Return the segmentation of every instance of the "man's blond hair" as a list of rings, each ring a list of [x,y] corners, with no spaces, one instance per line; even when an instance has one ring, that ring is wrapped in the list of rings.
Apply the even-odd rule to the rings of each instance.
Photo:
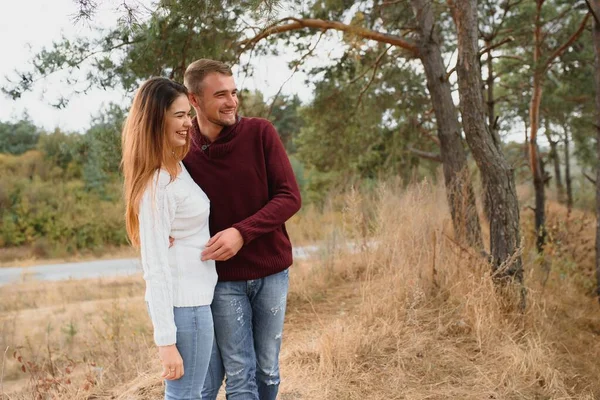
[[[201,86],[206,76],[212,73],[219,73],[228,76],[232,76],[233,74],[231,68],[226,64],[219,61],[208,59],[198,59],[190,64],[187,68],[184,75],[184,84],[190,93],[199,94],[201,90]]]

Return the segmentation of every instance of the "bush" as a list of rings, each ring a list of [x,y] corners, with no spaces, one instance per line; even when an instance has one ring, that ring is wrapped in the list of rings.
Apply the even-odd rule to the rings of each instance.
[[[0,153],[8,153],[18,155],[35,148],[41,133],[38,128],[26,117],[20,121],[14,123],[6,122],[8,123],[0,122]]]
[[[127,243],[123,218],[123,204],[119,201],[114,202],[103,200],[99,195],[86,191],[82,181],[59,182],[44,182],[37,177],[32,181],[22,178],[13,181],[9,187],[3,186],[3,198],[8,200],[8,208],[3,208],[0,212],[0,242],[5,246],[35,245],[41,252],[48,253],[61,249],[67,252],[85,249],[92,249],[106,245],[123,245]],[[118,185],[114,184],[112,190],[118,190]]]

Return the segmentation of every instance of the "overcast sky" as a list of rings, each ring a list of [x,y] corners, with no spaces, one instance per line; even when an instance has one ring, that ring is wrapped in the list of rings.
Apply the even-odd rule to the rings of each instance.
[[[29,70],[33,56],[45,46],[50,46],[53,41],[59,41],[63,35],[69,38],[80,36],[92,36],[94,32],[90,26],[109,28],[120,14],[117,9],[119,2],[107,0],[99,1],[102,5],[90,25],[83,22],[75,23],[73,16],[78,10],[75,0],[17,0],[15,1],[3,1],[0,17],[0,82],[5,83],[6,77],[15,77],[14,70]],[[131,100],[121,91],[105,91],[97,88],[90,93],[72,98],[67,108],[59,110],[49,105],[61,91],[64,84],[60,82],[60,76],[53,76],[36,84],[33,92],[24,94],[21,99],[13,100],[0,93],[0,122],[19,120],[27,112],[35,124],[47,130],[52,130],[57,127],[65,131],[85,131],[90,125],[91,117],[96,114],[110,101],[126,105]],[[239,88],[260,89],[268,98],[274,96],[282,85],[286,82],[282,92],[288,94],[298,94],[304,102],[311,97],[311,89],[304,84],[305,75],[297,72],[288,82],[291,72],[286,65],[294,57],[290,54],[278,57],[268,57],[256,58],[253,62],[256,66],[256,74],[252,77],[236,76]],[[144,0],[148,5],[152,2]]]

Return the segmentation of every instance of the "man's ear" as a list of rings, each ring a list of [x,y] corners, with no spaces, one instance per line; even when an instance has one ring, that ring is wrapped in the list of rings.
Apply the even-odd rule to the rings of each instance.
[[[191,103],[194,108],[196,108],[199,106],[197,97],[196,95],[192,93],[188,93],[188,99],[190,103]]]

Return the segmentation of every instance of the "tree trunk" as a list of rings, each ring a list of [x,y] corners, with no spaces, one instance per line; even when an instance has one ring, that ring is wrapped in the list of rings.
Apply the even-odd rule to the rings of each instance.
[[[558,152],[558,141],[550,141],[551,151],[551,156],[553,161],[555,177],[555,183],[558,199],[560,203],[564,202],[564,186],[562,180],[562,175],[561,171],[560,158]]]
[[[573,200],[572,183],[570,165],[570,147],[569,130],[567,125],[565,122],[564,131],[564,146],[565,168],[565,180],[566,186],[567,204],[569,215],[571,211],[573,204]]]
[[[596,106],[596,120],[597,150],[599,160],[600,158],[600,19],[600,0],[593,0],[590,5],[595,17],[593,32],[593,36],[595,56]],[[596,274],[597,284],[596,293],[600,302],[600,164],[598,164],[596,170],[596,214],[597,218],[596,235]]]
[[[528,159],[529,153],[528,145],[529,141],[528,128],[529,130],[528,123],[528,119],[525,117],[523,117],[523,121],[525,130],[524,131],[525,135],[525,139],[523,149],[523,158],[524,160]]]
[[[434,17],[430,0],[411,0],[420,34],[420,40],[418,44],[419,55],[424,67],[427,80],[427,84],[436,118],[447,195],[456,237],[467,241],[469,245],[479,250],[483,250],[483,243],[479,218],[477,212],[474,191],[468,173],[466,153],[462,143],[460,126],[456,107],[453,102],[450,83],[446,77],[446,70],[441,53],[439,37],[434,27]]]
[[[488,125],[496,146],[501,146],[501,140],[499,136],[496,118],[495,108],[494,79],[495,79],[493,66],[492,51],[490,50],[487,54],[486,64],[487,68],[487,76],[486,80],[487,96],[486,103],[487,107]],[[487,203],[487,196],[484,195],[484,201],[483,199],[485,216],[488,223],[491,221],[492,215],[491,209],[492,205]],[[492,45],[491,41],[485,40],[485,48],[490,48]],[[483,187],[487,186],[486,185],[483,174],[482,179]]]
[[[494,87],[493,62],[491,50],[487,55],[486,63],[488,76],[486,80],[487,92],[488,125],[492,131],[496,129],[495,112]],[[492,44],[486,40],[485,45],[488,49]]]
[[[492,51],[490,50],[487,54],[487,58],[486,63],[488,75],[486,80],[487,92],[487,100],[488,124],[493,138],[496,146],[501,146],[501,140],[498,132],[497,117],[495,111],[495,88],[494,84],[495,80],[493,65]],[[492,46],[491,42],[485,42],[486,49]]]
[[[490,229],[490,245],[493,261],[493,267],[498,277],[511,278],[522,284],[523,278],[522,262],[519,253],[520,241],[519,210],[513,170],[506,160],[499,145],[495,144],[489,127],[486,123],[483,98],[481,89],[482,85],[481,70],[478,57],[478,47],[477,0],[455,0],[450,2],[458,33],[458,55],[457,70],[462,112],[462,121],[469,146],[486,184],[484,188],[491,212]],[[521,305],[524,306],[524,294],[522,290]]]
[[[550,132],[550,126],[549,121],[547,118],[544,120],[545,126],[545,135],[549,143],[550,147],[549,158],[552,160],[554,168],[554,177],[557,193],[557,197],[559,202],[564,203],[564,189],[560,165],[560,158],[558,152],[558,141],[553,141],[552,136]]]
[[[536,243],[537,252],[543,252],[546,237],[545,224],[545,191],[543,175],[540,159],[539,160],[537,145],[535,137],[533,134],[530,138],[529,148],[530,156],[530,162],[533,178],[535,198],[535,221]]]
[[[537,136],[539,125],[539,114],[542,97],[543,74],[542,67],[538,64],[541,62],[542,40],[541,9],[544,0],[537,0],[537,9],[534,36],[534,62],[533,91],[529,109],[530,121],[529,156],[530,163],[533,179],[535,195],[535,219],[536,247],[539,252],[543,252],[545,240],[545,193],[543,176],[538,153],[537,140]]]

